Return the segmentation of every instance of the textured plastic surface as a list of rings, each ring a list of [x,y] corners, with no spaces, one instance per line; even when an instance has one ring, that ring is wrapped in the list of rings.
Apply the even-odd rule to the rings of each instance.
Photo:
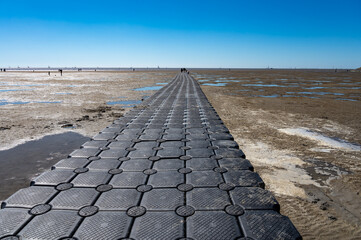
[[[13,239],[196,239],[300,239],[301,237],[288,218],[279,214],[280,206],[271,193],[263,189],[264,183],[257,173],[253,172],[253,168],[203,93],[198,83],[187,74],[181,73],[174,80],[122,117],[70,154],[68,158],[60,161],[54,165],[53,170],[42,174],[33,181],[31,187],[20,190],[3,202],[0,212],[0,238]]]

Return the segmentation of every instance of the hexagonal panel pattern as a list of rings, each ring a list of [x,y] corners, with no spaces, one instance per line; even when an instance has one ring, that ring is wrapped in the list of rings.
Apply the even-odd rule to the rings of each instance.
[[[289,219],[279,213],[280,207],[276,199],[264,187],[264,183],[258,174],[253,171],[253,167],[209,102],[196,81],[187,73],[179,73],[170,83],[127,113],[124,117],[118,119],[64,159],[55,164],[52,171],[45,172],[31,182],[31,187],[20,190],[3,202],[0,212],[0,238],[15,239],[166,239],[301,239],[300,235]]]

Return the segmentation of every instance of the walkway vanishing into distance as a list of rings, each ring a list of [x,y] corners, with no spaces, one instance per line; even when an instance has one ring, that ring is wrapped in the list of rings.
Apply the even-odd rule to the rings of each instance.
[[[264,183],[240,149],[195,80],[186,73],[179,73],[175,79],[148,99],[96,135],[79,149],[71,153],[68,158],[57,163],[52,170],[42,174],[34,180],[29,188],[20,190],[4,201],[0,215],[0,238],[11,239],[176,239],[236,239],[244,237],[251,239],[301,239],[299,233],[288,218],[279,214],[280,206],[274,197],[264,189]]]

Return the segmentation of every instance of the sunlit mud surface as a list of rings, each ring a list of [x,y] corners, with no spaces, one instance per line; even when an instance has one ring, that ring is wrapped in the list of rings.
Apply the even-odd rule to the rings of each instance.
[[[32,178],[49,169],[53,164],[66,157],[75,149],[79,148],[82,143],[110,124],[115,119],[119,118],[130,109],[140,103],[155,92],[154,86],[161,87],[175,77],[175,72],[162,71],[150,72],[64,72],[62,77],[53,71],[49,77],[48,72],[0,72],[0,79],[0,202],[19,189],[28,186]]]
[[[49,77],[48,72],[0,72],[0,150],[6,149],[29,140],[41,138],[45,135],[64,132],[70,129],[86,136],[91,136],[105,127],[113,120],[121,116],[132,107],[151,95],[158,89],[165,85],[156,83],[167,83],[174,78],[175,72],[162,71],[150,72],[64,72],[62,77],[53,71]],[[157,89],[153,89],[155,85]]]
[[[202,88],[244,152],[266,184],[266,188],[274,193],[281,205],[282,214],[289,216],[305,239],[361,239],[361,199],[360,195],[361,183],[361,73],[344,72],[293,70],[248,70],[236,71],[194,70],[191,74],[202,84]],[[53,162],[71,152],[75,144],[77,149],[83,140],[93,135],[148,97],[165,84],[173,79],[175,72],[159,71],[155,72],[65,72],[63,76],[45,73],[22,73],[12,72],[0,73],[0,150],[13,155],[19,151],[20,144],[35,140],[56,134],[61,139],[64,133],[71,131],[76,134],[66,141],[76,141],[71,146],[65,145],[59,149],[46,153],[41,159],[33,160],[23,164],[25,160],[19,157],[20,164],[6,162],[6,169],[27,165],[28,169],[19,184],[10,176],[4,174],[4,179],[12,179],[14,184],[7,187],[5,196],[28,184],[32,178],[49,167]],[[16,173],[21,173],[22,169],[16,169]]]
[[[361,73],[307,70],[273,70],[194,71],[193,75],[199,82],[207,96],[257,171],[263,179],[267,188],[275,194],[281,205],[282,214],[289,216],[305,239],[361,239],[361,122]]]

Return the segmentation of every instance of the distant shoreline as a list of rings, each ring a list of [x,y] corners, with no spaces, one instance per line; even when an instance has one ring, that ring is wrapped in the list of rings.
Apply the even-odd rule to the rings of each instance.
[[[73,67],[53,67],[49,68],[47,67],[25,68],[8,68],[0,67],[0,69],[4,69],[8,72],[57,72],[61,69],[65,72],[117,72],[150,71],[177,71],[181,68],[143,68],[145,67],[122,68],[108,67],[110,68],[84,67],[75,68]],[[222,71],[239,71],[258,70],[262,71],[267,70],[271,71],[272,70],[285,70],[290,71],[288,70],[301,71],[328,71],[333,72],[337,71],[338,72],[353,71],[357,72],[358,69],[338,68],[187,68],[188,70],[193,71],[201,70]]]

